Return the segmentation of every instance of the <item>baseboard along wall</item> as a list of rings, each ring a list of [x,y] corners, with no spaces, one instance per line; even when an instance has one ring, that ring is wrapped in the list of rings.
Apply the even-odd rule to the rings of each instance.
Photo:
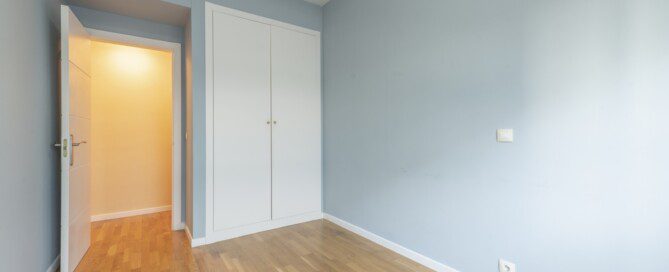
[[[198,238],[194,239],[192,236],[191,232],[187,225],[185,225],[184,230],[186,233],[191,245],[191,247],[196,247],[201,246],[206,244],[205,239],[206,238]]]
[[[363,237],[386,248],[395,252],[418,263],[436,271],[443,272],[458,272],[457,270],[423,255],[384,238],[360,227],[329,214],[324,213],[324,219],[329,221]]]
[[[47,269],[46,272],[57,272],[60,267],[60,256],[59,254]]]
[[[101,221],[108,220],[117,219],[127,217],[142,215],[161,212],[167,211],[171,211],[171,204],[166,206],[154,207],[134,210],[117,212],[104,214],[95,215],[91,216],[91,222]]]

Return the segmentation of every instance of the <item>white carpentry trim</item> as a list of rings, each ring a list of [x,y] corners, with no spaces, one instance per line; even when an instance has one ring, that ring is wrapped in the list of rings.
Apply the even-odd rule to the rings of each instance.
[[[206,60],[205,64],[206,90],[205,95],[206,105],[205,109],[206,115],[206,130],[205,137],[207,146],[213,146],[214,142],[213,103],[213,46],[212,25],[214,13],[223,13],[237,17],[269,25],[299,32],[317,37],[319,44],[319,55],[320,51],[321,32],[252,14],[218,5],[209,2],[205,2],[205,50]],[[205,236],[206,244],[213,243],[238,237],[254,233],[278,228],[320,219],[323,219],[323,213],[319,211],[286,218],[272,220],[226,230],[215,230],[213,221],[214,215],[213,192],[214,188],[213,149],[208,147],[205,154],[206,156],[205,164],[206,170],[205,178],[206,182],[205,189]]]
[[[346,229],[361,236],[386,248],[395,252],[416,262],[436,271],[443,272],[458,272],[457,270],[421,254],[411,250],[375,234],[362,228],[324,212],[324,219],[329,221]]]
[[[178,230],[183,229],[183,217],[181,213],[182,199],[181,200],[182,176],[182,103],[182,75],[181,70],[182,66],[181,51],[181,45],[182,44],[134,36],[88,28],[87,30],[93,40],[118,43],[127,45],[172,52],[172,81],[173,85],[172,90],[173,125],[172,140],[172,207],[177,207],[172,212],[172,230]]]
[[[47,269],[46,272],[54,272],[58,271],[58,270],[60,266],[60,256],[59,254]]]
[[[185,225],[184,229],[190,242],[191,246],[192,247],[196,247],[201,246],[206,244],[205,242],[205,238],[201,238],[193,239],[192,235],[187,225],[186,227]]]
[[[313,212],[296,216],[266,221],[245,226],[214,232],[206,236],[206,244],[209,244],[239,237],[251,234],[270,230],[307,222],[317,220],[323,219],[323,212]]]
[[[167,211],[171,211],[171,205],[166,205],[168,206],[163,206],[134,210],[118,212],[103,214],[95,215],[91,216],[91,222],[101,221],[121,218],[135,216],[155,213]]]

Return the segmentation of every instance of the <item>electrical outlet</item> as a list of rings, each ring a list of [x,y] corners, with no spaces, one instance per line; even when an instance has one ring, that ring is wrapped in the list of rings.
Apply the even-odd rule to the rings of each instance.
[[[516,272],[516,266],[515,264],[510,262],[503,259],[499,259],[499,272]]]
[[[514,139],[514,133],[513,129],[498,129],[497,132],[497,141],[500,143],[513,143]]]

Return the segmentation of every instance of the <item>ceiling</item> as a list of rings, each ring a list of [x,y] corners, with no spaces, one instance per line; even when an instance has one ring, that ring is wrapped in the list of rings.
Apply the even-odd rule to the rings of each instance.
[[[316,4],[322,6],[329,2],[329,0],[303,0],[314,4]]]
[[[177,26],[184,26],[189,18],[189,8],[159,0],[75,0],[65,0],[67,4],[113,13],[130,17],[142,19],[170,25]]]

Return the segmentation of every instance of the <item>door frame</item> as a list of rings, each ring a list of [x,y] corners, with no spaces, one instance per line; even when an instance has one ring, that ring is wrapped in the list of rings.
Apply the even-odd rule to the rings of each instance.
[[[171,209],[172,213],[171,230],[182,230],[185,226],[182,213],[182,167],[183,165],[182,148],[182,73],[181,44],[159,40],[129,35],[88,28],[86,29],[90,35],[91,40],[116,43],[126,45],[159,50],[168,51],[172,52],[172,76],[173,80],[172,93],[173,130],[172,137],[172,200]]]

